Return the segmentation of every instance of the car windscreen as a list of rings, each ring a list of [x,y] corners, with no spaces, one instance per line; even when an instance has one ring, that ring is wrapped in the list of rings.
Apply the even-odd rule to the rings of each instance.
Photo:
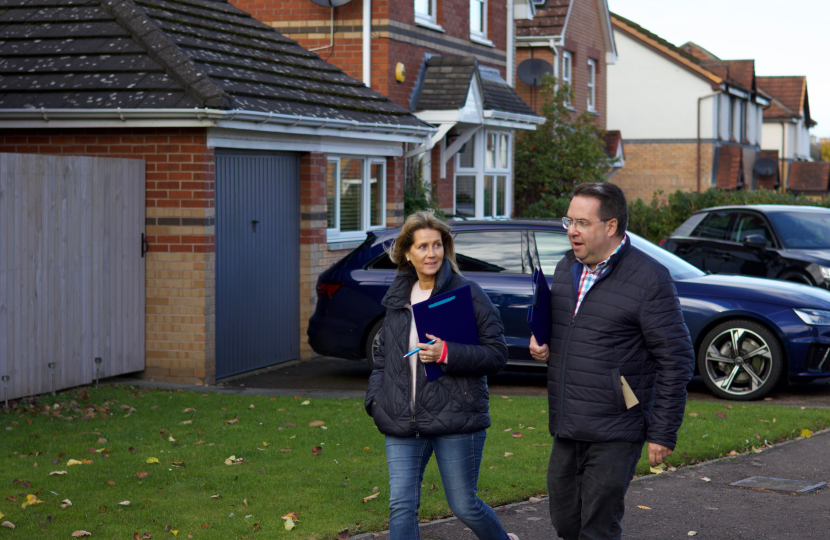
[[[830,249],[830,211],[827,212],[770,212],[768,216],[777,232],[784,247],[790,249]]]
[[[659,262],[668,269],[674,281],[700,277],[705,275],[704,272],[673,254],[643,238],[635,234],[628,232],[633,245]]]

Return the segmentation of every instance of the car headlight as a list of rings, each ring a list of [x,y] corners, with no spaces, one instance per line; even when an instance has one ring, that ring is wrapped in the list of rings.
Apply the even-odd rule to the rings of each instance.
[[[820,266],[819,265],[820,271],[822,276],[825,281],[830,281],[830,267]]]
[[[794,311],[803,322],[810,325],[830,326],[830,310],[804,309],[794,309]]]

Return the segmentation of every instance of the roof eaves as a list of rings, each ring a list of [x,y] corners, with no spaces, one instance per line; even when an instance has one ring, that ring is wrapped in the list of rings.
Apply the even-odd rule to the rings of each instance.
[[[628,24],[615,14],[612,14],[611,19],[613,25],[633,37],[647,44],[675,61],[689,70],[699,75],[717,85],[723,84],[723,78],[719,77],[690,60],[674,46],[667,45],[656,40]]]
[[[574,1],[570,0],[566,17],[560,35],[565,37],[567,29],[571,14],[573,10]]]
[[[101,0],[102,7],[124,28],[129,31],[134,40],[145,48],[149,56],[161,66],[169,76],[183,87],[187,95],[206,108],[231,108],[232,99],[190,60],[146,12],[131,0]]]

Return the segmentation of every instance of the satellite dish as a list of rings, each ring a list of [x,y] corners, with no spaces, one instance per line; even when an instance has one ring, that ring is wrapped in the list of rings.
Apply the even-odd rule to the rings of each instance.
[[[517,70],[517,74],[520,80],[526,84],[535,87],[541,85],[542,79],[545,74],[553,74],[553,68],[550,63],[542,59],[534,58],[524,60],[520,63]]]
[[[337,7],[344,5],[350,2],[352,0],[310,0],[314,3],[321,6],[330,8]]]
[[[755,162],[754,169],[757,174],[761,176],[770,176],[776,174],[778,171],[778,164],[776,159],[770,158],[760,158]]]

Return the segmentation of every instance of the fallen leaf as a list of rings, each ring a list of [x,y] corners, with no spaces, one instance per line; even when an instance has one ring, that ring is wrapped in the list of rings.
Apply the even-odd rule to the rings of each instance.
[[[87,459],[82,459],[81,462],[82,464],[87,465],[92,464],[93,462],[93,460]]]
[[[726,454],[725,454],[726,456],[731,457],[738,456],[739,454],[737,451],[733,450]]]
[[[128,448],[128,450],[130,453],[136,453],[136,449],[132,447]]]
[[[510,452],[505,452],[504,455],[504,457],[509,457],[515,454],[512,453]]]
[[[8,528],[15,529],[15,525],[12,523],[8,521],[2,521],[4,522],[0,523],[0,526]]]
[[[116,485],[116,482],[112,480],[109,480],[104,483],[107,485]]]
[[[215,494],[209,497],[210,498],[218,498],[222,497],[218,494]]]
[[[205,444],[205,441],[204,440],[200,440],[195,443],[194,444],[194,445],[198,445]]]
[[[527,500],[531,503],[538,503],[542,501],[542,499],[535,497],[531,497]]]
[[[637,506],[637,507],[644,510],[651,510],[651,508],[646,506],[640,505]]]
[[[291,451],[291,449],[282,449],[279,451],[286,453],[292,452]]]
[[[89,532],[84,530],[77,530],[72,533],[73,538],[74,537],[90,536],[93,535]]]
[[[187,408],[182,412],[186,413],[193,412],[197,412],[195,408]]]
[[[363,501],[364,503],[376,498],[379,496],[380,492],[375,492],[377,493],[373,493],[373,494],[363,498]]]
[[[227,421],[225,422],[228,424],[235,424],[239,422],[239,418],[238,417]]]
[[[128,500],[124,500],[126,501],[119,502],[118,504],[124,506],[128,506],[132,503]]]
[[[154,464],[159,464],[159,462],[158,458],[154,457],[150,457],[146,459],[146,463],[151,464],[156,463]]]
[[[254,404],[250,404],[249,407],[249,409],[253,409],[255,408]]]
[[[349,540],[350,536],[347,528],[344,530],[337,534],[337,540]]]
[[[183,425],[192,424],[192,420],[183,420],[185,421],[182,421],[179,423]]]
[[[515,432],[510,435],[514,438],[520,438],[523,436],[522,433],[518,432]]]
[[[696,536],[697,534],[697,532],[695,531],[690,531],[686,534],[689,536]]]
[[[38,504],[42,504],[44,501],[38,499],[36,495],[30,494],[29,494],[25,497],[27,498],[26,502],[22,503],[21,508],[25,509],[28,506],[36,505]]]
[[[7,496],[6,499],[12,501],[16,502],[18,499],[16,497],[12,496]]]
[[[243,462],[243,458],[237,458],[233,455],[223,461],[227,465],[235,465],[242,464]]]
[[[711,479],[707,477],[702,477],[701,480],[703,480],[705,482],[711,482]]]
[[[246,506],[248,506],[247,499],[246,497],[244,500],[243,498],[243,504]]]
[[[695,412],[691,412],[687,414],[692,417],[696,417],[700,415],[699,414]]]
[[[666,467],[665,463],[661,463],[656,467],[650,467],[650,472],[654,474],[661,474],[665,472]]]
[[[804,429],[800,431],[800,436],[806,438],[811,438],[813,432],[808,429]]]
[[[53,471],[48,474],[50,475],[63,475],[68,474],[67,471],[66,471],[60,470],[62,471]]]
[[[311,450],[312,455],[318,455],[322,450],[321,446],[316,446]]]
[[[260,521],[254,524],[253,523],[253,527],[254,531],[258,531],[261,521]]]
[[[136,472],[135,476],[140,479],[148,476],[148,473],[144,471],[142,471],[137,473]]]
[[[320,420],[316,420],[309,423],[310,428],[311,427],[316,427],[321,426],[325,424],[325,422]]]
[[[107,442],[107,439],[103,437],[100,437],[97,441],[96,445],[97,444],[103,444]]]
[[[302,402],[301,405],[306,406],[310,404],[310,400],[306,400]]]
[[[66,464],[68,466],[81,465],[82,463],[83,462],[73,459],[69,459]]]
[[[726,413],[722,412],[723,411],[718,411],[714,413],[716,414],[715,415],[723,419],[726,419],[727,417]]]
[[[263,441],[262,445],[266,447],[269,446],[269,443],[264,441]]]
[[[169,462],[170,465],[175,468],[184,468],[185,466],[184,462]]]

